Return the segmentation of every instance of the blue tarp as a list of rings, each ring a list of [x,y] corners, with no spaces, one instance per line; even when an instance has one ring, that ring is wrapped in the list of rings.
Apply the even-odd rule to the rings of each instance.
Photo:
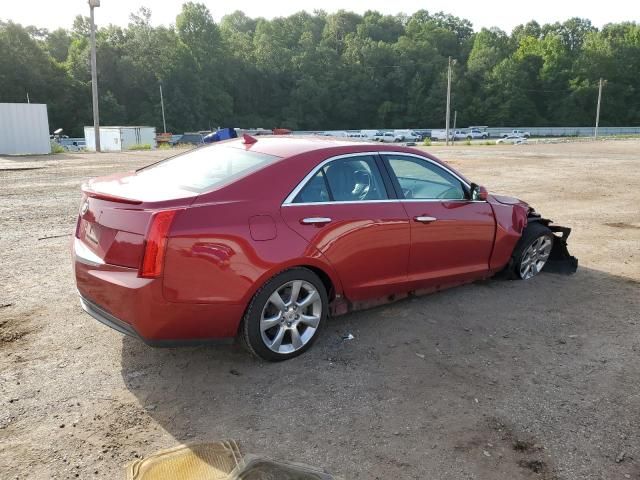
[[[204,143],[212,143],[233,138],[237,138],[237,134],[234,128],[224,128],[217,131],[207,135],[203,139]]]

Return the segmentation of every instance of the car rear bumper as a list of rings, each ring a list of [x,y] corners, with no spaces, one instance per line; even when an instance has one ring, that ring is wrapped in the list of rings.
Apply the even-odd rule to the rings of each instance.
[[[140,339],[149,345],[158,346],[172,346],[178,344],[200,343],[220,339],[230,339],[236,335],[238,326],[244,311],[243,305],[223,303],[180,303],[167,301],[163,296],[162,279],[151,279],[139,278],[137,270],[103,263],[94,258],[87,259],[87,254],[83,250],[81,241],[74,239],[73,257],[76,282],[82,307],[87,313],[100,322],[124,334]]]
[[[96,304],[80,295],[80,302],[83,310],[95,319],[107,326],[123,334],[136,338],[142,338],[131,325],[117,318],[101,308]]]

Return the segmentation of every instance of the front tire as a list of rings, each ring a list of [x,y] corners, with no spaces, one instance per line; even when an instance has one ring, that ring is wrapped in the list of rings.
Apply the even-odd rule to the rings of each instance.
[[[553,247],[554,237],[550,229],[546,226],[538,222],[533,222],[528,224],[512,255],[513,273],[515,278],[526,280],[534,277],[543,269],[547,262]]]
[[[326,289],[317,275],[306,268],[295,268],[281,273],[270,279],[256,293],[250,303],[244,316],[240,332],[241,340],[250,353],[264,360],[271,361],[280,361],[289,359],[301,354],[311,347],[324,324],[328,310],[328,301]]]

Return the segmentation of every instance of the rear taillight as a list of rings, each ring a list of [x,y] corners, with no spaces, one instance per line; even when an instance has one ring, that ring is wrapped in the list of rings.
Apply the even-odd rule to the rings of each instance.
[[[139,276],[145,278],[157,278],[162,272],[168,233],[173,219],[178,210],[167,210],[154,213],[152,217],[149,229],[145,241],[142,264],[139,272]]]
[[[76,224],[75,237],[80,239],[80,229],[82,217],[88,210],[89,206],[88,200],[85,194],[83,192],[81,199],[79,211]]]

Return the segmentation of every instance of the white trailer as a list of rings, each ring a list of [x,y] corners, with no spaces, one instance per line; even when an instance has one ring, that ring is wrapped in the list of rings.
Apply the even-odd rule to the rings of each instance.
[[[156,131],[155,127],[138,126],[100,126],[100,142],[102,151],[120,151],[127,150],[137,145],[149,145],[153,148],[156,148]],[[90,151],[95,151],[95,131],[93,126],[85,126],[84,131],[85,135],[86,149]]]
[[[0,154],[13,155],[38,154],[49,154],[51,150],[47,109],[46,104],[8,103],[0,103]]]

